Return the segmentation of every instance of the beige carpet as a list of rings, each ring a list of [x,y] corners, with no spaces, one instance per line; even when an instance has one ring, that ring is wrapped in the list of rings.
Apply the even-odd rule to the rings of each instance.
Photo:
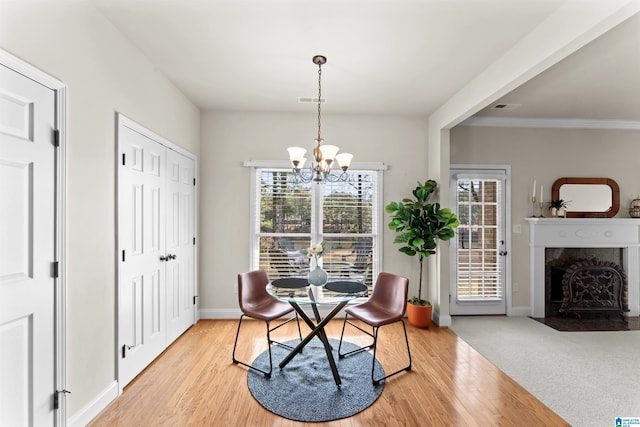
[[[460,337],[500,369],[516,381],[574,427],[615,427],[615,417],[640,417],[640,331],[588,332],[560,332],[530,318],[517,317],[474,316],[454,316],[451,329]]]

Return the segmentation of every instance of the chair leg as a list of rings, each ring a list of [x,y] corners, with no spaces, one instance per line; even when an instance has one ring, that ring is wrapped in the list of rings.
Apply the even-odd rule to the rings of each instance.
[[[361,328],[357,325],[347,320],[348,314],[345,314],[338,350],[338,355],[340,359],[350,355],[371,349],[373,349],[372,365],[371,372],[371,377],[373,384],[378,385],[383,380],[404,371],[410,371],[412,368],[412,361],[406,328],[404,321],[401,319],[397,321],[402,323],[409,361],[409,365],[405,367],[385,376],[379,378],[375,378],[375,367],[377,348],[378,332],[381,327],[373,327],[373,333],[370,333]],[[341,347],[345,328],[347,323],[373,338],[373,343],[368,346],[361,347],[346,353],[341,353]]]
[[[268,379],[271,375],[272,371],[272,357],[271,344],[276,344],[284,347],[293,350],[291,346],[272,340],[270,336],[271,332],[295,319],[291,318],[274,328],[270,328],[270,322],[266,321],[267,337],[267,341],[269,356],[269,371],[263,370],[241,361],[235,358],[235,354],[240,330],[244,314],[241,314],[239,321],[235,339],[232,357],[233,363],[242,365],[259,372],[263,373]],[[302,337],[298,314],[296,312],[296,320],[300,339],[302,342]]]
[[[401,319],[399,320],[402,324],[407,348],[407,352],[409,360],[409,364],[405,367],[385,376],[376,379],[374,376],[375,364],[376,358],[375,360],[377,345],[377,340],[379,327],[374,329],[374,336],[372,368],[371,373],[372,382],[377,385],[383,380],[404,371],[410,371],[412,368],[412,361],[406,328],[404,321]]]
[[[267,340],[268,346],[270,367],[268,371],[263,370],[241,361],[235,358],[235,353],[238,339],[241,325],[244,315],[243,313],[240,317],[239,321],[232,354],[232,359],[234,364],[239,364],[264,374],[268,379],[271,375],[272,369],[272,361],[270,333],[269,322],[265,322],[267,329]]]
[[[347,356],[374,348],[375,342],[367,346],[359,347],[356,349],[345,353],[341,353],[341,347],[343,339],[345,328],[347,323],[373,338],[373,334],[370,333],[361,328],[357,325],[347,320],[348,314],[346,312],[345,316],[339,343],[338,354],[339,360]]]
[[[267,372],[260,370],[256,368],[255,369],[259,370],[259,371],[264,373],[267,378],[271,378],[272,366],[272,354],[271,347],[270,330],[269,323],[270,322],[266,321],[267,339],[268,350],[269,356],[269,371]]]
[[[294,350],[294,347],[288,345],[274,340],[270,340],[269,343],[272,344],[276,344],[286,348],[290,350]],[[294,320],[294,318],[292,317],[284,322],[275,327],[270,329],[269,332],[275,331],[277,329],[281,327]],[[296,320],[299,333],[300,340],[302,341],[301,331],[298,314],[296,312],[296,315],[295,320]]]
[[[344,332],[346,324],[346,322],[348,314],[345,314],[345,318],[344,320],[340,338],[339,343],[338,354],[340,359],[343,358],[343,357],[340,352],[343,339]]]
[[[233,363],[238,363],[238,362],[235,357],[235,353],[238,339],[239,334],[242,321],[244,314],[241,314],[240,318],[239,319],[238,326],[236,334],[232,356]]]

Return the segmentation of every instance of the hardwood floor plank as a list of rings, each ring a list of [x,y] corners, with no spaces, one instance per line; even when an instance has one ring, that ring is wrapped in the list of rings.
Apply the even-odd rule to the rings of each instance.
[[[413,361],[413,369],[388,379],[381,395],[373,405],[352,417],[327,423],[301,423],[282,418],[266,410],[252,397],[247,385],[247,368],[232,363],[231,356],[238,320],[201,320],[187,331],[125,388],[123,394],[106,408],[89,426],[95,427],[112,426],[266,426],[289,427],[312,426],[316,427],[403,426],[569,426],[566,422],[488,361],[448,329],[433,326],[426,331],[407,326]],[[380,329],[378,358],[387,372],[407,365],[407,358],[402,327],[398,324]],[[237,355],[242,360],[250,361],[266,349],[265,327],[263,322],[244,320]],[[273,338],[280,341],[297,338],[296,324],[289,324],[276,331]],[[368,344],[371,339],[347,327],[344,339],[362,345]],[[343,319],[329,322],[327,332],[329,337],[339,339]],[[309,330],[303,325],[303,334]]]

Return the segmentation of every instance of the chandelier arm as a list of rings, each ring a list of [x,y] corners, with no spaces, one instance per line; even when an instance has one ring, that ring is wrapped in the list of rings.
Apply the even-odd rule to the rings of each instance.
[[[303,172],[302,170],[298,169],[299,170],[294,170],[294,175],[296,182],[310,183],[314,180],[315,172],[311,168],[308,173]]]
[[[345,182],[349,181],[349,176],[350,175],[345,172],[343,172],[338,175],[332,174],[327,174],[325,177],[325,181],[328,181],[333,183],[336,182]]]

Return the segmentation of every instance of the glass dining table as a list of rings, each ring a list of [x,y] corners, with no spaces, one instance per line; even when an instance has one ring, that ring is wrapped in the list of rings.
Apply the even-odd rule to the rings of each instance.
[[[310,285],[306,278],[287,278],[277,279],[267,284],[266,290],[272,297],[290,304],[311,330],[309,334],[280,362],[279,366],[281,370],[316,336],[322,341],[337,388],[341,387],[342,382],[332,353],[332,349],[326,334],[325,327],[340,311],[348,302],[360,297],[367,297],[367,287],[362,282],[341,280],[331,281],[322,286]],[[322,317],[318,308],[322,305],[333,307],[329,313]],[[311,307],[315,321],[308,315],[302,307]]]

